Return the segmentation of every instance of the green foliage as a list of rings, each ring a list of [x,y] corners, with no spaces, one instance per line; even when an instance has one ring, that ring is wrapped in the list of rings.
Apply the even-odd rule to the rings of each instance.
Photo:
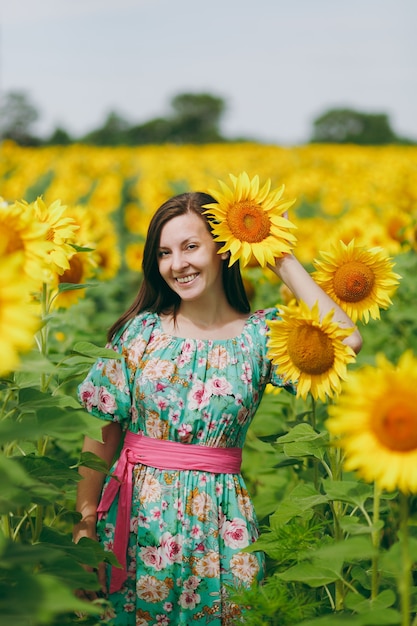
[[[96,576],[91,570],[104,560],[117,564],[112,554],[105,552],[97,542],[84,539],[76,545],[72,542],[72,526],[79,516],[75,512],[75,492],[79,479],[78,466],[84,465],[104,472],[103,462],[92,454],[81,453],[82,436],[86,434],[97,439],[101,438],[102,423],[88,415],[76,401],[74,385],[99,356],[117,358],[114,352],[96,346],[80,336],[79,330],[74,328],[72,335],[73,350],[68,350],[58,342],[46,341],[49,326],[53,326],[62,313],[47,316],[39,338],[40,352],[36,350],[24,356],[18,370],[0,383],[0,479],[2,486],[0,497],[0,624],[37,625],[49,624],[100,623],[100,614],[106,609],[102,602],[88,603],[76,597],[75,590],[81,588],[99,590]]]

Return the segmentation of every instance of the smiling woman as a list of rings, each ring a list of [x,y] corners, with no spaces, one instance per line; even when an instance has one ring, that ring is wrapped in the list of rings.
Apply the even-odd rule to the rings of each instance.
[[[81,469],[84,480],[79,482],[77,504],[83,520],[74,528],[74,539],[97,536],[108,551],[113,549],[122,568],[99,568],[99,580],[114,607],[114,625],[207,624],[227,626],[244,621],[246,609],[232,599],[231,590],[249,587],[264,578],[264,553],[242,551],[257,539],[259,532],[255,511],[240,471],[245,436],[269,382],[295,393],[295,386],[272,361],[267,350],[268,324],[280,318],[276,307],[251,313],[237,259],[230,265],[229,242],[220,241],[205,207],[216,207],[214,198],[205,193],[183,193],[162,204],[150,221],[143,256],[143,280],[135,301],[109,330],[109,347],[123,356],[121,360],[99,359],[79,388],[80,400],[88,411],[111,424],[103,428],[103,445],[86,437],[84,450],[99,454],[109,466],[117,449],[122,449],[110,475],[105,478],[92,470]],[[346,314],[324,293],[292,255],[283,255],[279,246],[270,269],[285,280],[297,296],[316,303],[316,317],[334,317],[322,333],[329,345],[327,369],[341,371],[345,353],[352,357],[352,347],[335,345],[339,338],[358,346],[358,335]],[[263,214],[261,203],[267,196],[267,186],[259,196],[254,182],[251,212]],[[279,217],[280,231],[286,232],[286,217]],[[339,323],[351,328],[340,331]],[[311,388],[320,393],[319,384]]]

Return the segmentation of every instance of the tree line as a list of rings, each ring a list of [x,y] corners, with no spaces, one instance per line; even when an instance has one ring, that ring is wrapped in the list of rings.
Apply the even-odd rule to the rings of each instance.
[[[67,145],[74,143],[82,143],[99,146],[163,144],[167,143],[182,144],[199,144],[244,141],[256,141],[256,138],[240,137],[225,137],[221,131],[221,120],[227,108],[224,98],[207,93],[181,93],[173,97],[170,103],[171,111],[166,117],[153,118],[142,124],[132,124],[116,111],[110,111],[103,124],[79,137],[72,136],[65,128],[56,127],[48,137],[39,137],[33,129],[40,116],[39,111],[25,91],[10,91],[3,96],[0,103],[0,128],[1,138],[11,140],[22,146]],[[405,137],[398,136],[392,128],[388,115],[384,113],[368,113],[348,108],[336,108],[325,112],[314,120],[311,135],[306,143],[352,143],[362,145],[415,144],[415,141]]]

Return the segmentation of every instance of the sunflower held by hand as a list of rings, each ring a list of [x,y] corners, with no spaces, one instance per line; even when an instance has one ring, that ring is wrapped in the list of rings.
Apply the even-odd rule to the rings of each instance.
[[[231,189],[223,182],[219,181],[221,192],[208,190],[217,202],[205,205],[206,212],[211,218],[212,232],[216,241],[224,244],[219,250],[219,254],[230,251],[229,267],[239,259],[243,267],[255,259],[262,268],[269,264],[273,264],[275,259],[291,251],[297,239],[291,231],[296,226],[282,215],[288,208],[294,204],[295,200],[285,201],[281,199],[284,192],[284,184],[276,190],[270,191],[271,182],[269,178],[260,190],[259,185],[259,178],[256,174],[251,180],[245,171],[236,177],[230,173],[233,188]]]
[[[296,305],[280,307],[281,320],[269,321],[268,354],[273,364],[278,366],[278,371],[285,382],[292,381],[297,383],[297,397],[306,398],[309,392],[316,399],[326,400],[326,395],[332,397],[334,393],[339,393],[341,388],[341,381],[347,377],[347,365],[355,361],[355,352],[342,341],[351,334],[354,328],[341,328],[333,319],[333,310],[320,319],[318,302],[311,309],[302,300]]]

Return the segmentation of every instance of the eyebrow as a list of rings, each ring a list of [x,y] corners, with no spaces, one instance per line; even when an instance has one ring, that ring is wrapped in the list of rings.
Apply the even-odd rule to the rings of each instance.
[[[181,247],[182,246],[192,241],[197,241],[200,239],[197,235],[193,235],[195,236],[188,237],[184,240],[180,242]],[[159,246],[158,250],[159,249],[165,249],[171,247],[169,246]]]

